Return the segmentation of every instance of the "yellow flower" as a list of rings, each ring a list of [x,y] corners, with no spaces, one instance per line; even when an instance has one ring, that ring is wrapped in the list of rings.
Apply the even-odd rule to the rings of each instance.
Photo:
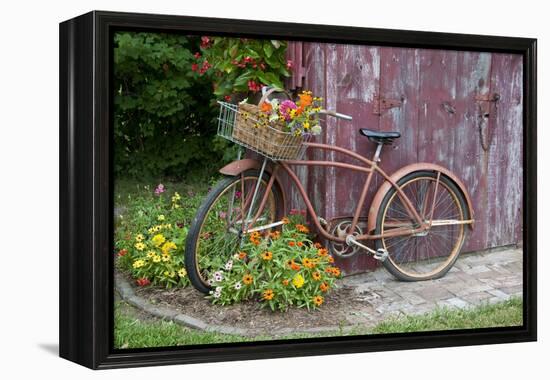
[[[147,256],[148,258],[152,258],[157,254],[153,251],[151,250],[147,252]]]
[[[158,263],[162,260],[161,259],[160,255],[155,254],[155,256],[153,258],[153,262]]]
[[[152,243],[153,241],[154,245],[158,247],[164,243],[166,239],[165,238],[162,234],[156,234],[152,239]]]
[[[158,221],[163,221],[165,220],[165,216],[161,214],[161,216],[160,214],[157,218]]]
[[[162,261],[165,262],[169,262],[171,260],[171,256],[168,254],[163,254],[162,257]]]
[[[307,130],[308,128],[309,130],[310,126],[309,121],[308,123],[307,121],[303,123],[303,128]]]
[[[263,298],[266,300],[272,300],[274,296],[274,293],[272,289],[268,289],[263,292]]]
[[[315,306],[320,306],[324,301],[323,297],[318,295],[318,296],[313,297],[313,302],[317,305]]]
[[[187,272],[185,268],[181,268],[178,272],[179,277],[185,277],[187,274]]]
[[[268,261],[272,260],[273,256],[272,252],[268,251],[266,251],[262,253],[261,256],[263,260]]]
[[[253,277],[249,274],[245,274],[247,275],[243,276],[243,282],[245,285],[249,285],[252,284],[253,280]]]
[[[295,109],[291,109],[289,113],[290,118],[293,119],[296,115],[296,111]]]
[[[161,249],[164,254],[167,254],[172,250],[177,248],[176,244],[172,242],[168,241],[163,244]]]
[[[175,192],[171,199],[172,199],[172,202],[175,203],[181,199],[181,197],[178,192]]]
[[[304,279],[300,274],[296,274],[293,278],[292,282],[295,287],[297,288],[301,288],[304,284]]]
[[[133,262],[133,268],[137,269],[138,268],[143,267],[145,265],[145,261],[141,259],[139,259]]]
[[[135,248],[140,251],[143,251],[141,250],[145,249],[145,244],[141,242],[139,242],[135,244]]]
[[[140,233],[141,234],[136,235],[135,240],[138,242],[142,242],[144,240],[144,236]]]

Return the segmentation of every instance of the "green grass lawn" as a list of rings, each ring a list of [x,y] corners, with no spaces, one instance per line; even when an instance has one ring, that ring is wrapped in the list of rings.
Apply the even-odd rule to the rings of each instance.
[[[522,324],[522,312],[523,304],[521,299],[514,298],[505,302],[492,305],[484,305],[473,308],[461,310],[445,308],[439,308],[425,315],[400,317],[385,321],[372,328],[359,328],[347,333],[336,332],[329,334],[317,335],[305,334],[289,335],[278,339],[291,339],[325,336],[357,335],[427,331],[492,327],[517,326]],[[172,322],[163,321],[153,318],[139,318],[133,308],[122,301],[117,301],[115,311],[115,348],[136,348],[173,346],[267,340],[274,339],[267,336],[247,337],[206,332],[187,328]]]

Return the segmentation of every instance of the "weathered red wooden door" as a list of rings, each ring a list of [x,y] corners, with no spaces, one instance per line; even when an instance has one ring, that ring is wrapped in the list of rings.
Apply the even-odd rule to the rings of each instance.
[[[522,61],[519,55],[403,48],[309,43],[291,43],[289,58],[294,60],[295,74],[289,83],[290,88],[302,87],[324,97],[326,108],[352,115],[354,120],[350,122],[327,118],[323,135],[318,137],[317,141],[348,148],[368,157],[373,155],[374,145],[357,133],[360,127],[386,131],[400,131],[402,137],[383,151],[381,166],[388,174],[407,164],[424,161],[440,164],[455,172],[467,187],[474,205],[476,223],[464,250],[471,251],[519,243],[521,238],[522,175],[521,171],[522,111]],[[366,177],[335,168],[299,168],[299,173],[319,214],[327,219],[352,214]],[[375,262],[365,255],[359,254],[353,257],[337,261],[347,274],[364,271],[375,266]],[[308,152],[310,159],[346,159],[334,153]],[[362,214],[366,217],[369,203],[381,182],[379,177],[373,184]],[[295,191],[289,190],[292,207],[303,207]]]

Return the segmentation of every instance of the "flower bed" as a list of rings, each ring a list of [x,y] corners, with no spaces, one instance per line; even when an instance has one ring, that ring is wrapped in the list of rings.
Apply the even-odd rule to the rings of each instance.
[[[272,310],[287,310],[289,306],[305,307],[309,309],[319,308],[324,302],[327,292],[335,286],[335,281],[341,274],[339,269],[333,265],[334,260],[329,254],[327,249],[308,239],[309,228],[303,224],[303,218],[298,214],[283,219],[284,223],[281,231],[270,232],[262,235],[258,232],[251,233],[246,242],[238,253],[213,275],[210,281],[213,288],[209,297],[214,304],[226,305],[256,298],[264,307],[268,307]]]
[[[175,287],[184,287],[190,284],[184,264],[184,246],[188,231],[187,224],[194,217],[195,211],[205,194],[189,191],[184,198],[177,192],[168,193],[164,185],[160,184],[148,195],[142,196],[128,196],[127,212],[118,221],[115,236],[115,244],[117,259],[117,266],[122,270],[130,273],[138,286],[156,285],[168,288]]]

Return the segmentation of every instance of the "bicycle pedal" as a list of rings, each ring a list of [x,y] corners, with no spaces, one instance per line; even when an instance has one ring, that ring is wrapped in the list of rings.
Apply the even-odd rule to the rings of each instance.
[[[388,255],[388,251],[382,248],[378,248],[380,249],[377,249],[375,254],[372,256],[377,260],[383,262],[387,259]]]

